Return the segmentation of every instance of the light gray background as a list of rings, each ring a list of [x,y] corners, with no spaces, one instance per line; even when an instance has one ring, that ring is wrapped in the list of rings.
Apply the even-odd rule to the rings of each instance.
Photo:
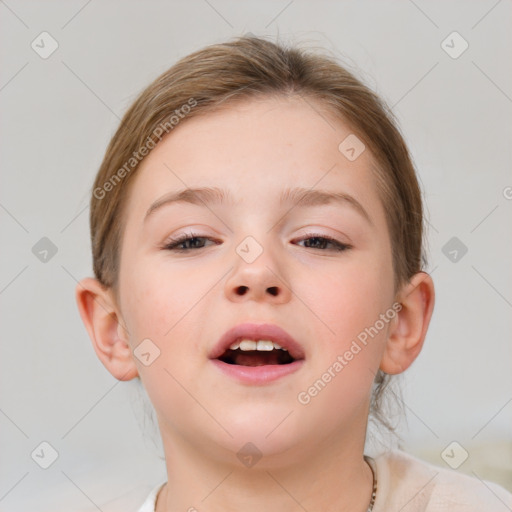
[[[430,265],[437,291],[436,307],[423,352],[401,380],[408,423],[401,427],[408,451],[447,468],[440,454],[454,440],[470,453],[460,471],[497,481],[512,490],[512,353],[511,342],[512,320],[512,194],[511,155],[512,69],[510,65],[512,3],[508,1],[365,1],[309,2],[296,0],[238,2],[221,0],[161,1],[5,1],[0,2],[2,75],[0,81],[2,178],[0,216],[3,237],[0,274],[0,304],[3,318],[0,378],[0,511],[118,510],[111,500],[126,494],[135,510],[151,487],[166,476],[148,427],[144,437],[138,424],[145,422],[135,386],[114,380],[97,359],[74,302],[75,281],[92,273],[88,226],[90,186],[120,117],[141,89],[179,58],[206,45],[249,32],[323,46],[343,60],[394,108],[409,144],[423,184],[431,226],[428,235]],[[44,440],[58,452],[59,458],[45,471],[30,456]],[[30,46],[43,30],[49,32],[60,47],[44,60]],[[451,58],[440,45],[455,30],[470,44],[458,59]],[[47,237],[59,248],[57,254],[44,264],[31,251],[40,238]],[[458,262],[451,262],[441,249],[456,235],[469,250]]]

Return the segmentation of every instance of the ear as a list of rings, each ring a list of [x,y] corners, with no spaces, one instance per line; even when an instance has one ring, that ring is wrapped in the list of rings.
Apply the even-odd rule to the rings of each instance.
[[[433,310],[435,298],[434,285],[431,276],[423,271],[414,275],[398,294],[397,301],[403,306],[391,324],[388,338],[380,366],[381,371],[390,374],[397,374],[406,370],[418,356],[422,348]]]
[[[75,295],[78,307],[82,320],[87,330],[97,356],[110,373],[119,380],[124,381],[133,379],[139,374],[134,361],[128,339],[128,333],[122,324],[122,320],[117,308],[112,290],[105,288],[97,279],[85,278],[76,285]]]

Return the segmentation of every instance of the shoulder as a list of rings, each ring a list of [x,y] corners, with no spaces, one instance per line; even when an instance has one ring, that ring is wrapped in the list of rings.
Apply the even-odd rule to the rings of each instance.
[[[512,494],[499,485],[479,478],[466,475],[451,469],[439,467],[399,450],[394,450],[382,454],[375,458],[377,473],[377,494],[374,511],[398,509],[407,506],[408,511],[426,512],[448,510],[455,512],[474,512],[484,510],[488,512],[502,512],[507,509],[512,509]]]
[[[137,512],[154,512],[156,505],[156,499],[158,494],[160,490],[165,484],[165,483],[160,483],[156,486],[152,488],[142,504],[137,510]]]

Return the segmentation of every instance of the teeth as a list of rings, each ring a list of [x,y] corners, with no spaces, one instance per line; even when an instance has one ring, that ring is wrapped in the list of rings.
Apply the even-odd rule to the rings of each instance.
[[[242,340],[240,343],[240,350],[245,351],[252,351],[257,349],[257,342],[252,340]]]
[[[262,340],[257,341],[257,345],[256,349],[259,351],[271,351],[275,348],[272,341]]]
[[[256,341],[252,340],[242,340],[239,342],[235,342],[229,347],[231,350],[235,350],[239,349],[242,351],[271,351],[276,349],[286,350],[276,343],[269,340],[260,340]]]

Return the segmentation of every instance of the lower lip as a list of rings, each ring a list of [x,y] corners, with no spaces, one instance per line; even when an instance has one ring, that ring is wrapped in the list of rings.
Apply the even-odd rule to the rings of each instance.
[[[303,360],[295,361],[289,364],[279,365],[245,366],[229,364],[223,362],[217,359],[212,360],[214,365],[227,375],[240,381],[247,384],[257,385],[261,385],[272,382],[291,374],[300,369],[304,362]]]

